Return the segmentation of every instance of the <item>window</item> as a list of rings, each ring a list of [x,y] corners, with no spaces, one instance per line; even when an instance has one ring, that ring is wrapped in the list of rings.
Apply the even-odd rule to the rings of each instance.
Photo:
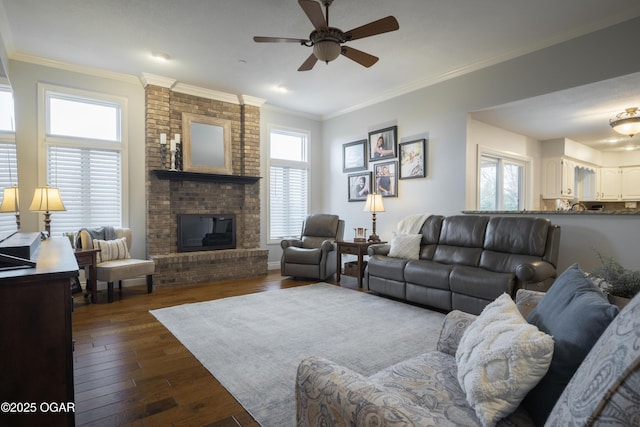
[[[303,222],[308,214],[308,172],[309,168],[307,155],[308,133],[271,129],[270,134],[270,146],[269,151],[270,155],[269,202],[269,239],[274,241],[286,238],[299,236]]]
[[[13,96],[11,88],[7,85],[0,84],[0,203],[2,202],[3,194],[3,189],[17,184],[17,166],[15,136],[15,128]],[[16,230],[17,228],[15,215],[4,212],[0,214],[0,236]]]
[[[122,118],[127,116],[122,112],[126,105],[124,100],[99,94],[49,87],[43,87],[43,97],[45,116],[46,176],[48,184],[59,188],[66,211],[55,213],[51,225],[53,234],[76,231],[83,227],[95,227],[107,225],[122,226],[123,210],[123,194],[124,148]]]
[[[478,209],[490,211],[505,210],[524,210],[526,197],[525,190],[525,179],[528,168],[528,161],[506,156],[499,153],[481,152],[480,153],[479,176],[479,186]]]

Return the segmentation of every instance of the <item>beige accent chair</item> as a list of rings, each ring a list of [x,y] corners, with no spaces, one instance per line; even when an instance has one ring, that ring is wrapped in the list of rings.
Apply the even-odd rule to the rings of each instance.
[[[303,225],[300,239],[287,239],[280,242],[283,250],[281,261],[281,275],[286,276],[302,277],[325,280],[332,276],[336,273],[336,248],[335,241],[343,239],[344,227],[344,220],[339,219],[338,215],[316,214],[307,217]]]
[[[152,276],[155,271],[155,264],[153,260],[149,260],[129,258],[99,262],[96,267],[96,277],[97,281],[107,282],[108,300],[109,304],[113,302],[113,283],[117,281],[121,291],[122,288],[122,281],[139,277],[146,276],[147,292],[152,294],[153,282]],[[82,250],[93,249],[93,240],[85,228],[79,231],[79,238]],[[132,233],[131,228],[118,228],[114,228],[116,238],[125,238],[127,245],[127,249],[131,251]],[[95,289],[93,294],[95,296]],[[91,301],[95,303],[98,301]]]

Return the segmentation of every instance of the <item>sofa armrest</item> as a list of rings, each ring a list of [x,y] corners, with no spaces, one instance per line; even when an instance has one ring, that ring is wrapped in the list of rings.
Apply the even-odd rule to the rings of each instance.
[[[524,283],[531,282],[535,283],[544,281],[556,277],[557,271],[555,267],[551,263],[540,260],[517,265],[515,273],[517,278]]]
[[[336,250],[336,245],[334,240],[325,240],[322,242],[321,249],[322,251],[326,252],[330,252]]]
[[[429,411],[419,406],[391,390],[380,385],[360,374],[320,357],[310,357],[303,360],[298,367],[295,387],[296,393],[296,427],[325,425],[334,426],[377,426],[394,425],[401,426],[435,425]]]
[[[537,305],[545,294],[544,292],[534,291],[535,290],[518,289],[515,301],[516,305],[521,313],[525,319],[529,314]]]
[[[302,247],[302,243],[301,240],[297,239],[286,239],[281,241],[281,248],[284,249],[291,246],[296,247]]]
[[[453,310],[446,315],[442,326],[436,349],[441,352],[454,356],[455,356],[461,337],[466,329],[478,316],[457,310]]]
[[[369,256],[378,255],[387,255],[390,251],[390,244],[373,244],[368,247],[367,251]]]

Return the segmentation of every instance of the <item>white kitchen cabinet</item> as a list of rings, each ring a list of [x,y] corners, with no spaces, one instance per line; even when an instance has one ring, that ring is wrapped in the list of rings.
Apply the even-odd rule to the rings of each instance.
[[[624,167],[620,168],[621,172],[621,196],[622,200],[640,200],[640,166],[633,167]]]
[[[598,195],[597,199],[603,201],[640,200],[640,166],[634,166],[632,167],[619,167],[612,168],[604,167],[599,169],[598,191]]]
[[[603,201],[611,200],[612,201],[621,199],[621,179],[620,168],[616,167],[615,168],[603,167],[599,169],[598,195],[597,199]]]
[[[575,162],[565,158],[544,159],[544,180],[542,188],[543,190],[543,198],[548,199],[567,198],[572,200],[575,196]]]

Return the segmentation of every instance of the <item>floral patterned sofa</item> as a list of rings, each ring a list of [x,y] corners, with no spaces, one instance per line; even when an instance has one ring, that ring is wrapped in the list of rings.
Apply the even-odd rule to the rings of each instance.
[[[314,357],[307,358],[299,365],[296,384],[297,426],[482,426],[483,424],[467,400],[457,378],[456,353],[464,332],[478,316],[454,310],[445,317],[436,351],[429,352],[407,360],[367,377],[325,359]],[[584,359],[579,361],[576,372],[552,403],[551,412],[538,421],[528,413],[537,409],[537,401],[529,402],[529,412],[525,403],[532,393],[509,415],[497,421],[497,426],[531,426],[640,425],[640,295],[634,298],[598,335],[595,342],[589,345]],[[515,303],[522,314],[530,322],[529,312],[537,306],[545,294],[536,291],[518,290]]]

